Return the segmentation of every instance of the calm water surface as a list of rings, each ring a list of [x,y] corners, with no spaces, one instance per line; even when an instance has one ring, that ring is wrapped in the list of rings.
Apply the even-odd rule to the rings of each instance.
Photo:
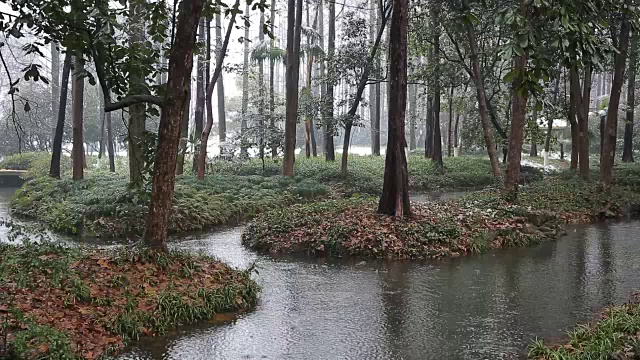
[[[527,345],[536,335],[551,340],[561,338],[565,330],[577,322],[589,320],[605,305],[627,301],[635,289],[640,289],[640,221],[569,227],[569,235],[560,240],[533,247],[491,252],[483,255],[427,262],[332,261],[287,258],[275,259],[249,251],[240,244],[241,228],[233,228],[206,235],[174,241],[173,246],[215,256],[239,268],[246,268],[255,263],[259,272],[256,279],[264,288],[259,305],[255,311],[218,325],[205,323],[183,328],[162,338],[144,339],[118,359],[391,359],[500,359],[521,357]],[[6,215],[9,191],[0,190],[0,216]]]

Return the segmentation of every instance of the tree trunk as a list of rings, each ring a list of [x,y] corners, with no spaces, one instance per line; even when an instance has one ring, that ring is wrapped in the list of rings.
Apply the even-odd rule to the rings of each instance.
[[[329,65],[328,73],[329,83],[326,87],[327,94],[325,107],[326,117],[323,119],[325,128],[324,134],[325,158],[326,161],[335,161],[335,152],[333,135],[335,126],[334,113],[334,67]],[[333,61],[335,54],[335,1],[328,1],[329,5],[328,44],[328,60]]]
[[[584,82],[582,92],[581,91],[578,72],[575,63],[571,70],[571,76],[572,92],[574,93],[576,113],[578,121],[578,126],[579,154],[578,158],[579,174],[584,180],[588,180],[590,176],[589,163],[589,149],[588,126],[588,110],[589,96],[591,85],[591,68],[587,67],[585,70]]]
[[[531,138],[532,136],[531,146],[529,155],[532,157],[537,157],[538,155],[536,139],[535,139],[532,134]],[[535,128],[536,131],[538,127],[537,118],[538,120],[538,110],[537,103],[535,107],[534,105],[533,116],[533,120]]]
[[[545,141],[545,147],[544,149],[546,154],[549,154],[550,150],[550,144],[552,131],[553,127],[553,123],[554,119],[548,115],[547,124],[548,126]],[[557,104],[560,90],[559,86],[560,82],[561,68],[559,67],[556,74],[556,80],[554,88],[553,102],[554,106]],[[536,106],[537,109],[537,103]]]
[[[296,127],[298,111],[298,94],[300,55],[301,23],[302,21],[302,0],[288,0],[287,41],[286,82],[286,108],[285,131],[285,148],[283,166],[283,175],[292,177],[294,173],[295,150],[296,136]]]
[[[433,40],[434,47],[433,56],[434,71],[433,112],[433,145],[432,160],[438,168],[443,168],[442,149],[442,140],[440,124],[441,97],[440,70],[440,51],[439,6],[436,1],[432,7],[432,25],[436,28]]]
[[[83,65],[83,59],[77,56],[76,55],[75,60],[74,70],[72,78],[72,151],[73,173],[73,180],[79,180],[83,179],[84,161],[83,122],[84,83],[84,77],[82,77]]]
[[[64,132],[67,99],[69,78],[71,68],[72,54],[68,51],[65,55],[63,66],[62,76],[60,90],[56,125],[53,143],[52,156],[50,167],[49,176],[55,178],[60,178],[61,172],[60,166],[62,153],[62,143]]]
[[[275,91],[274,82],[275,60],[271,55],[269,61],[270,70],[269,71],[269,92],[270,96],[269,101],[269,134],[274,133],[276,128],[275,119]],[[271,0],[270,30],[273,35],[275,30],[274,26],[276,17],[276,0]],[[278,155],[278,147],[273,135],[270,135],[271,151],[271,157],[275,159]],[[270,42],[271,53],[273,53],[275,39],[272,38]],[[324,60],[321,63],[321,77],[324,77]],[[323,86],[321,99],[325,97],[324,88]],[[322,16],[320,20],[321,28],[321,39],[322,37]],[[322,9],[322,4],[320,0],[319,8]],[[322,15],[322,10],[320,14]]]
[[[105,149],[105,119],[104,102],[104,98],[101,94],[101,90],[100,87],[96,87],[97,97],[102,100],[99,102],[96,110],[99,115],[100,127],[99,151],[98,155],[98,159],[102,159]]]
[[[492,173],[494,177],[500,177],[500,169],[495,148],[495,142],[491,133],[489,118],[487,107],[487,103],[481,69],[478,54],[474,28],[472,23],[467,21],[465,25],[467,37],[469,43],[470,59],[472,67],[472,73],[476,88],[478,104],[478,108],[483,130],[483,134],[492,168]],[[462,0],[463,6],[466,12],[470,12],[468,0]]]
[[[181,126],[180,136],[179,149],[176,168],[176,175],[182,175],[184,172],[184,166],[186,154],[188,139],[188,128],[190,117],[191,88],[191,77],[189,77],[189,83],[187,93],[187,97],[183,119]]]
[[[454,128],[454,148],[458,148],[460,146],[459,141],[459,126],[460,114],[457,114],[456,117]]]
[[[410,216],[411,212],[409,196],[407,162],[405,150],[406,146],[405,129],[405,117],[407,94],[407,35],[408,13],[408,0],[394,0],[391,19],[389,57],[390,63],[389,76],[390,82],[389,103],[388,140],[386,154],[383,191],[379,202],[378,213],[390,215],[402,218]]]
[[[248,114],[249,92],[249,48],[249,26],[250,22],[246,19],[244,26],[244,37],[243,46],[244,44],[243,57],[242,88],[241,122],[241,158],[248,158],[247,131],[247,120]],[[244,16],[249,16],[250,8],[249,2],[247,2],[245,8]]]
[[[205,96],[206,101],[207,121],[201,135],[200,144],[200,149],[198,155],[198,170],[197,174],[198,180],[203,180],[205,173],[207,153],[207,147],[209,135],[213,126],[213,111],[212,104],[213,92],[218,79],[222,72],[223,63],[225,58],[232,30],[233,29],[238,11],[240,0],[236,0],[227,29],[223,43],[216,57],[216,66],[211,79],[209,80]]]
[[[372,151],[372,155],[376,155],[374,149],[374,145],[376,137],[376,134],[378,131],[376,127],[376,112],[378,109],[378,105],[376,102],[376,86],[378,83],[375,85],[369,85],[369,109],[370,131],[370,139]],[[370,0],[368,4],[369,8],[369,41],[372,45],[375,40],[375,30],[378,26],[377,17],[377,13],[376,9],[377,5],[377,1],[373,0]]]
[[[196,101],[194,113],[195,131],[196,136],[201,135],[204,126],[205,106],[205,83],[206,59],[210,56],[202,52],[197,55],[196,84]],[[198,38],[199,42],[208,41],[206,38],[206,28],[205,19],[201,19],[199,23],[198,32]],[[194,164],[193,167],[196,173],[199,173],[199,154],[200,150],[197,144],[193,160]]]
[[[635,96],[635,87],[637,59],[637,45],[638,37],[636,31],[632,35],[630,47],[630,54],[628,76],[627,100],[626,117],[624,135],[624,143],[622,159],[623,162],[634,162],[633,153],[633,138],[634,118]]]
[[[600,156],[599,160],[601,164],[602,162],[602,157],[604,148],[605,136],[606,119],[606,115],[604,114],[600,114],[599,134],[600,136],[600,147],[599,152],[600,150],[599,156]]]
[[[265,124],[264,111],[265,101],[264,70],[264,62],[262,56],[258,60],[258,88],[259,96],[258,106],[259,128],[259,139],[258,143],[259,149],[259,155],[260,159],[264,160],[265,154]],[[263,11],[261,10],[259,20],[259,27],[258,31],[259,35],[259,43],[264,43],[264,29],[265,20]]]
[[[417,113],[416,109],[417,105],[417,85],[408,85],[409,99],[409,144],[409,149],[412,150],[416,149],[416,121]]]
[[[223,146],[226,142],[226,122],[225,99],[225,94],[223,76],[222,71],[217,80],[217,101],[218,123],[218,128],[219,142],[221,147],[220,152],[224,152]],[[216,14],[215,17],[216,24],[215,28],[216,40],[216,49],[215,51],[216,55],[221,51],[223,44],[221,14]],[[209,86],[208,80],[209,82],[210,50],[207,54],[207,73],[205,78],[207,82],[206,86]],[[209,48],[211,40],[208,36],[207,42]]]
[[[618,111],[624,78],[624,72],[627,58],[627,54],[629,43],[630,26],[629,19],[624,14],[619,34],[618,49],[619,53],[615,55],[614,74],[606,120],[605,135],[602,159],[600,170],[600,181],[603,188],[608,189],[612,183],[612,172],[615,159],[615,154],[617,138],[618,115]]]
[[[454,88],[452,85],[449,98],[449,118],[447,128],[447,156],[450,157],[452,156],[452,137],[453,115],[453,100]]]
[[[576,119],[576,101],[574,92],[571,89],[575,86],[580,87],[579,83],[578,85],[573,85],[573,81],[578,81],[572,76],[570,76],[570,89],[569,93],[570,97],[569,101],[568,118],[570,126],[571,136],[571,149],[570,170],[577,170],[578,165],[580,141],[579,136],[579,128],[578,123]]]
[[[110,112],[106,112],[105,117],[106,124],[107,142],[107,150],[109,161],[109,166],[110,172],[115,173],[115,160],[114,143],[112,127],[112,120]]]
[[[523,146],[524,128],[526,121],[527,97],[528,90],[525,88],[521,78],[517,75],[512,84],[512,100],[511,123],[508,144],[508,150],[507,165],[505,171],[504,186],[506,193],[514,199],[517,195],[520,173],[522,146]],[[515,58],[515,70],[520,74],[525,74],[527,63],[527,56],[526,53]],[[526,0],[522,0],[521,5],[521,11],[526,14]]]
[[[425,138],[425,158],[430,159],[433,157],[433,143],[434,131],[433,100],[433,95],[428,93],[426,104],[426,115]],[[431,83],[431,87],[433,87]],[[428,90],[431,91],[431,89]]]
[[[345,126],[345,132],[342,157],[341,170],[341,175],[347,176],[348,152],[351,132],[353,124],[353,119],[355,116],[370,74],[371,68],[381,41],[382,35],[388,19],[387,13],[387,9],[384,8],[381,25],[379,29],[374,43],[361,76],[353,102],[346,116],[347,120]],[[406,101],[406,88],[405,90],[405,103]]]
[[[145,243],[153,248],[165,250],[168,232],[169,217],[171,213],[175,181],[175,172],[181,123],[184,117],[185,105],[187,98],[187,89],[189,85],[193,64],[193,50],[195,43],[197,29],[203,5],[202,0],[183,0],[180,5],[176,29],[174,46],[169,58],[169,76],[166,91],[166,99],[161,115],[158,135],[159,139],[152,183],[151,202],[144,237]]]
[[[137,103],[129,107],[128,145],[130,184],[137,186],[142,185],[144,163],[142,143],[146,120],[146,103]],[[130,52],[135,53],[141,51],[144,43],[144,0],[134,0],[131,3],[129,32],[130,42]],[[144,75],[137,73],[132,73],[130,76],[130,94],[145,94],[145,82]]]
[[[52,55],[51,66],[51,94],[52,114],[57,115],[59,111],[60,89],[60,62],[59,55],[58,46],[55,42],[51,42],[51,51]],[[53,134],[52,134],[55,139],[55,133],[56,129],[54,126]]]

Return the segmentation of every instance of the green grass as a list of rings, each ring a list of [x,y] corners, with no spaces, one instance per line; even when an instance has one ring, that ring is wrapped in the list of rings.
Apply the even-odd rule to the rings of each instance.
[[[541,340],[537,340],[529,346],[528,357],[532,359],[594,360],[623,359],[637,359],[640,355],[640,339],[638,335],[640,331],[640,305],[635,302],[609,308],[604,311],[602,318],[592,324],[578,325],[568,333],[569,339],[567,343],[556,345],[547,345]]]

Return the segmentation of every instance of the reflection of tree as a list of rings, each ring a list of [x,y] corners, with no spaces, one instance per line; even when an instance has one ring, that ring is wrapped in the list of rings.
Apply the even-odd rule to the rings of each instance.
[[[612,237],[610,224],[606,224],[598,233],[598,235],[599,246],[598,246],[601,264],[600,265],[602,273],[601,278],[601,282],[599,292],[602,297],[603,304],[611,304],[615,294],[615,270],[613,253],[611,248],[612,246]]]
[[[383,307],[385,319],[383,321],[386,332],[388,347],[393,358],[405,358],[402,354],[404,349],[400,346],[403,341],[403,329],[405,320],[404,316],[407,310],[406,287],[406,280],[409,262],[391,262],[384,264],[383,271],[379,272],[381,278]]]

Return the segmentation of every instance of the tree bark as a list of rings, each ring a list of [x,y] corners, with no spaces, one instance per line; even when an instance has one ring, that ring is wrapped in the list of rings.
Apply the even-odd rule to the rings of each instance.
[[[274,82],[275,60],[272,54],[275,46],[275,40],[272,38],[270,42],[271,55],[269,58],[269,64],[270,68],[269,73],[269,134],[274,133],[276,128],[275,119],[275,87]],[[271,33],[274,34],[274,27],[276,16],[276,0],[271,0],[270,29]],[[271,151],[271,157],[275,159],[278,155],[278,147],[273,135],[270,135]],[[324,61],[322,61],[320,67],[321,75],[324,79]],[[325,95],[324,85],[323,84],[321,98],[324,99]],[[321,17],[320,21],[321,27],[321,40],[322,38],[322,30],[323,26]],[[322,9],[322,0],[320,0],[319,8]],[[322,15],[322,10],[320,14]]]
[[[196,136],[201,135],[204,127],[205,107],[205,82],[207,81],[205,76],[206,66],[206,59],[210,56],[201,52],[197,55],[196,84],[196,101],[194,113],[195,131]],[[199,42],[207,41],[206,36],[205,20],[201,18],[198,28],[198,38]],[[197,143],[193,161],[194,163],[193,167],[197,175],[199,169],[199,157],[200,147]]]
[[[259,155],[260,159],[264,160],[265,154],[265,124],[264,111],[265,101],[264,70],[264,62],[262,57],[259,57],[258,62],[258,108],[259,130],[259,140],[258,138]],[[261,10],[259,20],[259,27],[258,31],[259,35],[259,43],[264,43],[264,29],[265,20],[263,11]]]
[[[179,150],[178,155],[176,169],[176,175],[182,175],[184,172],[184,166],[186,155],[187,146],[188,140],[188,128],[190,117],[191,88],[191,77],[189,77],[189,83],[188,88],[187,97],[183,119],[181,126],[179,146]]]
[[[571,136],[571,149],[570,170],[577,170],[578,165],[579,153],[580,140],[579,135],[579,128],[578,123],[576,119],[576,101],[574,92],[571,89],[575,86],[580,87],[580,84],[574,85],[572,81],[577,81],[577,77],[575,78],[570,75],[570,89],[569,93],[570,97],[569,101],[568,118],[570,126]]]
[[[376,140],[376,133],[379,131],[376,127],[376,111],[378,111],[379,104],[376,103],[376,86],[380,83],[376,83],[376,85],[369,85],[369,109],[370,131],[370,139],[372,151],[372,155],[376,155],[374,149],[374,144]],[[368,4],[369,8],[369,41],[372,45],[375,40],[375,29],[379,26],[377,19],[378,18],[376,9],[377,5],[377,0],[370,0]]]
[[[417,113],[416,109],[417,105],[417,85],[408,85],[409,101],[409,149],[412,150],[416,149],[416,119]]]
[[[405,116],[407,96],[407,35],[408,13],[408,0],[394,0],[391,21],[389,55],[390,63],[389,76],[390,82],[388,124],[388,140],[386,154],[383,191],[379,202],[378,213],[395,216],[400,218],[410,216],[411,212],[408,188],[408,173],[405,149],[407,145],[405,135]]]
[[[79,180],[83,179],[84,162],[85,160],[84,153],[83,130],[83,119],[84,83],[84,77],[82,77],[83,65],[82,58],[79,57],[80,53],[75,56],[75,60],[74,71],[72,77],[72,151],[73,173],[73,180]]]
[[[161,114],[159,129],[159,139],[152,183],[151,202],[144,237],[145,243],[150,247],[166,251],[166,244],[168,232],[169,217],[171,213],[174,192],[176,163],[181,123],[183,119],[187,97],[187,89],[189,85],[193,64],[193,50],[195,43],[197,29],[203,5],[202,0],[183,0],[180,5],[176,29],[174,46],[169,58],[169,76],[167,85],[165,105]]]
[[[249,23],[246,19],[244,26],[243,57],[242,88],[241,120],[241,152],[240,154],[241,158],[248,158],[247,131],[247,122],[249,98],[249,51],[250,53],[249,45]],[[244,16],[249,16],[250,8],[249,2],[247,2],[245,8]]]
[[[232,30],[234,26],[240,1],[236,0],[233,9],[222,46],[216,57],[216,66],[211,79],[209,80],[205,95],[206,101],[207,121],[200,138],[200,149],[198,155],[198,167],[197,176],[199,180],[204,180],[207,154],[207,147],[209,135],[213,126],[213,111],[212,104],[213,92],[218,79],[222,72],[223,63],[225,58]]]
[[[533,157],[537,157],[538,156],[537,145],[535,137],[534,137],[532,133],[531,140],[531,145],[530,149],[529,156]],[[533,116],[533,120],[535,128],[534,132],[535,131],[537,131],[538,125],[537,121],[538,117],[538,114],[537,103],[535,107],[534,105]]]
[[[285,131],[285,146],[283,166],[283,175],[292,177],[294,173],[294,169],[296,138],[296,127],[298,112],[298,94],[300,55],[301,25],[302,21],[302,0],[288,0],[287,41],[286,82],[286,108]]]
[[[630,47],[630,54],[628,76],[627,100],[626,117],[624,135],[624,140],[622,160],[624,162],[634,162],[633,153],[633,139],[634,119],[635,97],[635,88],[637,60],[637,46],[638,36],[636,31],[632,35]]]
[[[335,74],[333,66],[329,66],[328,73],[329,83],[326,87],[327,94],[326,99],[326,103],[324,107],[326,115],[323,120],[325,128],[324,132],[325,160],[328,161],[335,161],[335,152],[334,139],[333,135],[335,126],[334,113],[334,80]],[[328,60],[333,61],[335,54],[335,1],[329,1],[328,47]]]
[[[141,102],[129,106],[128,146],[130,183],[135,186],[142,186],[142,181],[144,164],[142,144],[146,120],[146,104]],[[129,33],[130,41],[130,51],[133,53],[140,52],[144,44],[144,0],[135,0],[131,1]],[[130,76],[130,94],[143,94],[145,86],[144,85],[145,80],[142,74],[132,73]]]
[[[467,21],[465,25],[467,37],[469,44],[470,57],[472,68],[472,73],[476,88],[478,104],[478,108],[483,130],[483,134],[492,168],[492,173],[494,177],[500,177],[500,168],[499,166],[495,148],[495,142],[491,133],[489,122],[489,117],[487,107],[487,103],[482,75],[480,67],[474,28],[472,23]],[[466,12],[470,12],[468,0],[462,0],[463,6]]]
[[[115,173],[115,161],[114,142],[112,126],[112,120],[110,112],[106,112],[105,115],[106,126],[107,140],[107,150],[109,161],[109,166],[110,172]]]
[[[578,130],[579,150],[578,163],[580,177],[588,181],[590,177],[589,160],[589,149],[588,126],[588,112],[589,96],[591,85],[591,75],[592,71],[589,66],[585,69],[584,82],[581,94],[581,90],[578,72],[575,63],[570,70],[572,79],[571,78],[572,91],[574,94],[576,114],[578,122]]]
[[[435,31],[433,39],[434,49],[433,53],[434,75],[433,108],[433,145],[432,160],[436,167],[441,168],[443,167],[442,151],[442,140],[440,124],[441,97],[440,70],[440,35],[439,12],[439,6],[437,2],[435,2],[432,7],[432,23],[435,28]]]
[[[453,102],[454,88],[452,85],[449,98],[449,116],[447,130],[447,156],[450,157],[452,156],[452,137],[453,115]]]
[[[51,66],[51,94],[52,114],[57,115],[59,111],[60,89],[60,60],[59,55],[58,46],[55,42],[51,42],[51,51],[52,55]],[[53,138],[55,138],[55,133],[56,129],[54,126],[53,134]]]
[[[623,15],[622,23],[619,34],[618,48],[618,52],[615,56],[614,74],[606,120],[604,144],[601,164],[600,169],[600,182],[604,189],[608,189],[612,183],[612,172],[615,159],[615,154],[617,138],[618,115],[618,111],[624,78],[624,73],[627,57],[630,33],[630,23],[627,15]]]
[[[226,142],[226,122],[225,99],[225,94],[223,76],[222,71],[217,80],[217,96],[218,128],[219,142],[221,146],[221,155],[224,150],[221,145],[227,143]],[[215,14],[216,27],[215,31],[216,37],[216,55],[221,51],[223,44],[221,14]],[[210,60],[210,52],[207,53],[207,69],[209,68]],[[209,75],[210,77],[209,71],[207,71],[206,78],[208,88]],[[208,45],[211,41],[208,36],[207,41]]]
[[[426,115],[425,138],[425,158],[430,159],[433,157],[433,153],[434,123],[433,100],[433,96],[431,93],[427,95],[426,108]],[[430,87],[433,88],[432,84],[431,82]],[[430,88],[429,91],[433,91]]]
[[[516,76],[512,84],[512,100],[511,123],[508,144],[508,148],[507,165],[505,170],[504,187],[508,195],[514,199],[517,195],[520,173],[521,157],[526,119],[527,99],[528,91],[523,83],[521,75]],[[527,63],[527,56],[526,53],[515,58],[515,69],[518,74],[525,74]],[[526,0],[522,0],[521,5],[521,12],[526,14],[527,9]]]
[[[63,66],[62,76],[60,90],[58,107],[56,128],[53,142],[52,157],[50,167],[49,176],[55,178],[60,178],[61,172],[60,166],[62,153],[62,143],[64,132],[67,99],[69,78],[71,68],[72,54],[68,51],[65,55]]]

